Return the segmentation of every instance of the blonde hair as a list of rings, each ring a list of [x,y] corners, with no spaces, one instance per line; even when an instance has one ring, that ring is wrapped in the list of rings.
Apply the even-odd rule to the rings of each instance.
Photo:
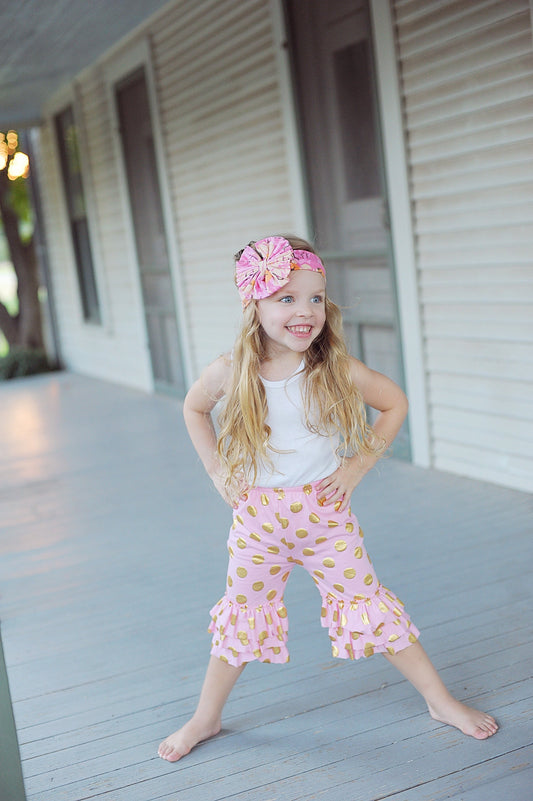
[[[267,337],[260,323],[255,299],[244,309],[241,329],[234,346],[231,381],[219,419],[220,428],[217,444],[219,457],[226,470],[226,485],[230,494],[234,493],[242,474],[248,484],[255,485],[262,464],[272,468],[272,460],[269,454],[269,440],[271,431],[266,421],[268,411],[265,389],[260,377],[260,366],[267,358]],[[339,432],[341,439],[339,457],[357,454],[381,454],[385,449],[385,442],[379,439],[367,421],[365,407],[360,393],[353,383],[350,375],[349,356],[344,339],[341,312],[338,306],[326,296],[325,301],[325,323],[320,333],[305,353],[303,402],[306,424],[310,431],[327,436]],[[315,252],[309,243],[296,237],[285,236],[293,248]],[[242,251],[235,255],[236,261]]]

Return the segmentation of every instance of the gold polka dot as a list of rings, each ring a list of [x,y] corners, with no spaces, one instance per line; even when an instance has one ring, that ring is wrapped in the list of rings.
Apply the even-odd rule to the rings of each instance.
[[[276,565],[275,565],[271,567],[269,572],[270,572],[271,575],[276,575],[280,572],[281,568],[280,566]]]
[[[233,585],[233,580],[231,576],[228,576],[227,582],[229,587],[232,587]]]
[[[255,628],[255,621],[254,617],[249,617],[248,619],[248,623],[251,630],[254,630]]]
[[[242,594],[240,594],[236,596],[236,600],[238,604],[246,604],[247,602],[247,596]]]
[[[373,656],[374,652],[374,644],[370,642],[365,643],[364,652],[365,657]]]
[[[339,511],[340,508],[342,504],[342,499],[339,499],[339,500],[335,502],[334,507],[335,511]]]
[[[339,525],[337,521],[332,520],[328,520],[328,527],[331,528],[336,527]]]
[[[332,568],[335,567],[335,562],[332,558],[328,557],[327,557],[322,562],[324,566],[328,568]]]
[[[236,613],[232,613],[230,617],[230,621],[231,625],[235,625],[236,623],[237,617]],[[222,633],[223,631],[223,627],[221,625],[220,629]]]
[[[272,617],[269,611],[265,614],[265,618],[268,624],[271,625],[272,625]]]
[[[285,582],[287,581],[290,575],[290,571],[287,571],[282,577],[282,581]]]
[[[229,545],[228,549],[230,556],[230,557],[234,557],[234,552],[232,547],[230,546]]]
[[[247,508],[248,513],[253,517],[257,516],[257,510],[255,506],[251,505],[250,504]]]
[[[354,527],[353,523],[349,522],[348,522],[345,527],[347,532],[350,533],[352,533],[354,529]]]
[[[268,636],[268,635],[267,631],[262,631],[259,635],[259,641],[260,645],[263,645],[264,641]]]
[[[282,606],[278,609],[278,613],[279,617],[283,619],[287,617],[287,612],[286,608]]]
[[[280,651],[281,653],[281,648],[277,646],[270,649],[272,650],[274,654],[279,655]]]
[[[273,530],[274,532],[274,526],[271,524],[273,523],[263,523],[262,527],[265,532],[266,530],[267,534],[272,534]]]
[[[341,593],[344,593],[344,587],[343,585],[339,583],[336,583],[333,585],[336,590]]]
[[[302,487],[304,494],[309,495],[312,493],[312,486],[311,484],[307,484]]]
[[[357,640],[358,640],[361,635],[361,633],[359,632],[352,632],[351,635],[352,639]]]
[[[268,546],[267,551],[272,554],[278,554],[279,552],[279,547],[277,546]]]
[[[349,643],[345,644],[345,649],[348,653],[351,660],[352,658],[352,661],[355,657],[354,656],[353,648],[351,644],[352,643]]]
[[[344,570],[344,577],[348,579],[352,579],[355,577],[356,573],[355,569],[351,568],[348,568]]]
[[[268,496],[264,493],[262,493],[261,496],[261,502],[263,506],[268,506],[269,504],[269,500]]]
[[[339,540],[335,542],[335,549],[339,552],[343,552],[347,547],[347,543],[343,540]]]
[[[383,632],[383,628],[384,624],[382,623],[373,631],[373,635],[377,637],[379,637],[381,636]]]
[[[417,642],[417,638],[414,634],[410,633],[408,637],[408,639],[410,643],[414,643]]]
[[[261,542],[261,538],[260,535],[254,532],[251,532],[250,534],[250,538],[258,542]]]
[[[401,610],[396,607],[394,607],[393,612],[396,616],[401,617],[402,613]]]
[[[343,613],[342,612],[341,619],[341,624],[344,628],[347,624],[347,618],[345,614]]]
[[[291,542],[286,542],[287,547],[291,550],[295,548],[295,544]]]
[[[267,599],[270,601],[272,601],[276,596],[277,595],[277,591],[273,589],[267,593]]]
[[[367,574],[364,578],[363,582],[364,580],[365,585],[370,586],[373,582],[373,577],[371,574]]]
[[[385,602],[379,601],[378,606],[380,610],[381,611],[385,613],[389,611],[389,607],[384,603]]]
[[[313,571],[315,576],[316,576],[319,578],[323,579],[325,578],[325,574],[320,570],[316,570],[314,571]]]
[[[369,619],[368,615],[366,611],[363,611],[361,614],[361,621],[362,621],[364,625],[369,625]]]
[[[295,502],[291,504],[290,503],[290,508],[291,512],[296,513],[300,512],[301,511],[303,507],[301,502]]]
[[[394,642],[399,639],[400,635],[396,634],[393,634],[388,637],[388,641],[390,642]]]
[[[276,517],[283,529],[287,529],[289,525],[289,521],[287,518],[281,517],[279,513],[276,513]]]
[[[295,533],[298,538],[302,539],[308,536],[308,533],[306,529],[300,528],[301,529],[297,529]]]
[[[336,645],[332,645],[332,654],[334,657],[338,657],[339,653],[338,647]]]
[[[323,618],[327,616],[327,611],[326,609],[322,607],[321,610],[321,617],[323,617]]]
[[[247,633],[243,631],[237,631],[237,636],[240,641],[243,645],[248,645],[249,643]]]
[[[260,649],[256,649],[253,651],[254,657],[255,655],[257,659],[258,658],[261,656],[261,653]]]
[[[322,498],[317,498],[317,504],[321,507],[323,507],[325,503],[326,499],[325,497],[320,497]]]
[[[261,554],[257,554],[252,557],[252,562],[257,565],[259,564],[263,564],[264,562],[264,556],[260,555]]]
[[[315,523],[315,524],[320,522],[320,517],[315,513],[311,513],[309,516],[309,518],[310,522]]]
[[[364,534],[363,531],[361,527],[359,527],[359,533],[360,537],[364,538]]]
[[[310,548],[307,547],[303,549],[303,555],[308,556],[313,556],[315,552]]]
[[[235,518],[242,526],[244,523],[242,516],[239,514],[238,513],[235,517]]]
[[[220,655],[219,657],[220,661],[227,663],[229,663],[228,660],[228,658],[224,655]]]
[[[257,592],[261,591],[264,587],[264,582],[260,581],[253,583],[252,587],[255,592]]]
[[[386,650],[391,655],[395,655],[395,651],[393,647],[392,646],[388,646]]]
[[[357,547],[354,552],[354,554],[355,558],[360,559],[362,558],[363,554],[362,548],[361,547]]]
[[[239,538],[237,541],[237,546],[241,549],[245,549],[246,547],[246,543],[244,539],[243,538]]]
[[[238,567],[236,571],[238,576],[241,578],[245,578],[247,576],[247,572],[246,568],[242,567]]]
[[[327,541],[327,537],[323,536],[319,536],[315,541],[315,542],[317,545]]]

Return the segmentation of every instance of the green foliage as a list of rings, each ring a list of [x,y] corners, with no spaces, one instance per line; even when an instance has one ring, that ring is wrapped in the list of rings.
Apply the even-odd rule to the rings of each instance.
[[[49,362],[44,351],[24,348],[20,348],[12,347],[4,357],[0,359],[0,381],[47,372],[55,369]]]
[[[27,179],[22,177],[10,182],[8,202],[10,207],[18,217],[19,223],[19,233],[21,240],[25,243],[31,240],[34,229],[34,221],[31,200],[29,195]]]

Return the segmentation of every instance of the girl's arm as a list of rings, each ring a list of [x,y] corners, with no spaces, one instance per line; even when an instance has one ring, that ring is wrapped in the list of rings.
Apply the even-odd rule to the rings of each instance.
[[[211,413],[217,402],[224,396],[231,369],[231,364],[228,356],[221,356],[205,369],[198,380],[191,386],[185,398],[183,409],[184,418],[190,438],[208,474],[225,501],[231,505],[231,500],[227,494],[225,487],[217,451],[217,439]]]
[[[387,448],[392,444],[407,414],[408,402],[404,393],[391,379],[367,367],[357,359],[350,357],[350,371],[353,382],[361,393],[364,402],[380,412],[373,427],[377,437],[384,440]],[[332,474],[323,480],[318,486],[318,490],[324,494],[327,504],[333,504],[340,500],[339,510],[341,511],[348,506],[352,492],[366,474],[379,460],[380,456],[371,454],[357,454],[344,460],[343,464]]]

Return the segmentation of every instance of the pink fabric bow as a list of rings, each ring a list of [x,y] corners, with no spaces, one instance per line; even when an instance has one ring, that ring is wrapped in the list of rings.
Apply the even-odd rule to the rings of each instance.
[[[325,276],[325,270],[318,256],[307,251],[294,251],[288,241],[284,237],[275,236],[259,240],[252,246],[245,247],[236,265],[235,281],[244,307],[253,299],[262,299],[268,297],[288,283],[291,270],[304,269],[321,272]]]

